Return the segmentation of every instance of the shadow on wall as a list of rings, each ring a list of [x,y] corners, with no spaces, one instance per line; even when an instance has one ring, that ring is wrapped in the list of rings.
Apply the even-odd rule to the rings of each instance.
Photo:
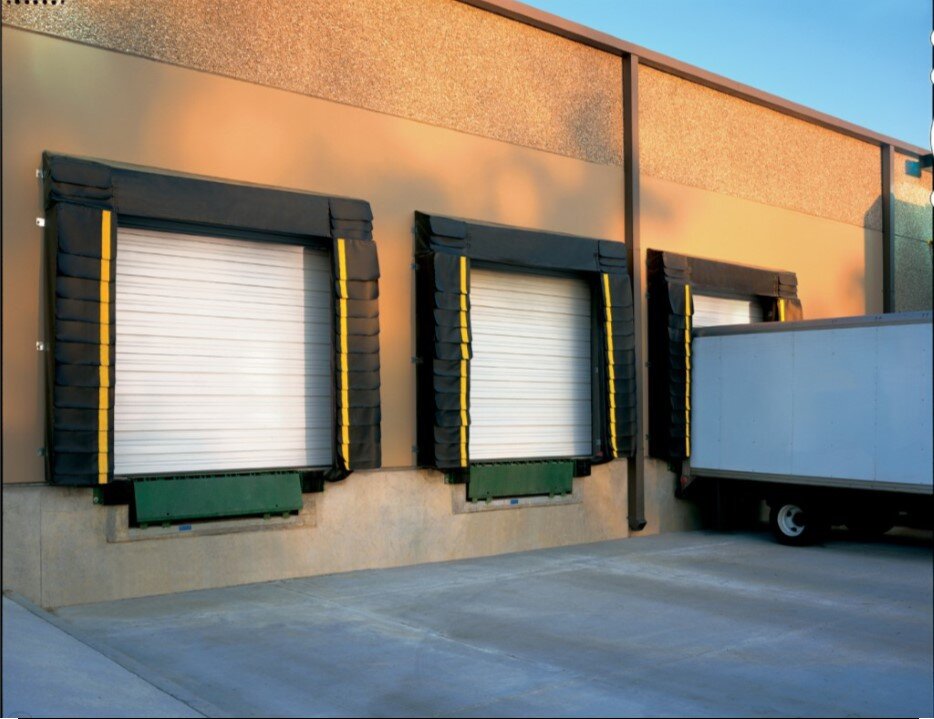
[[[360,197],[372,202],[378,230],[386,227],[385,218],[407,214],[409,225],[415,209],[458,215],[473,219],[622,240],[622,167],[615,165],[601,165],[290,93],[215,78],[212,82],[163,83],[147,87],[145,121],[138,124],[140,157],[135,162],[238,181],[268,184],[330,194]],[[588,116],[586,97],[579,116],[564,118],[570,132],[583,137],[594,120]]]
[[[862,267],[850,267],[845,284],[851,293],[864,295],[865,314],[875,314],[883,312],[883,278],[882,263],[883,257],[881,232],[882,202],[880,194],[864,214],[863,223],[863,232],[864,242]],[[809,308],[804,307],[806,319]],[[872,292],[877,287],[879,292]]]
[[[137,84],[108,65],[93,62],[91,67],[72,68],[77,76],[68,81],[68,71],[47,74],[57,80],[37,82],[41,92],[70,112],[40,135],[33,133],[37,145],[45,149],[219,178],[363,198],[381,206],[380,218],[404,210],[409,216],[416,209],[462,215],[484,220],[622,240],[622,167],[615,165],[600,165],[274,89],[158,65],[145,67]],[[597,98],[584,98],[576,115],[559,119],[583,145],[594,131],[596,120],[592,115]],[[83,87],[88,74],[98,78],[97,89],[80,99],[67,86]],[[615,171],[615,184],[604,182]],[[114,93],[122,98],[114,107]]]
[[[668,202],[662,197],[653,191],[643,186],[640,186],[640,210],[641,216],[645,219],[656,221],[664,225],[671,223],[675,220],[674,213]]]

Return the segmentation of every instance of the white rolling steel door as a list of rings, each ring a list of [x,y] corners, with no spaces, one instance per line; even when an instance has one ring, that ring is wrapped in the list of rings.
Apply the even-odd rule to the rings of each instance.
[[[587,456],[592,455],[591,404],[591,300],[589,286],[582,280],[475,269],[470,276],[470,316],[473,356],[470,366],[470,460],[481,460]]]
[[[120,228],[118,235],[116,275],[116,323],[114,437],[115,475],[125,475],[331,465],[332,448],[331,313],[329,256],[324,252],[292,245]]]
[[[757,301],[752,299],[739,299],[700,294],[693,294],[692,298],[693,308],[692,327],[697,328],[715,326],[756,323],[763,321],[763,312],[761,304]]]

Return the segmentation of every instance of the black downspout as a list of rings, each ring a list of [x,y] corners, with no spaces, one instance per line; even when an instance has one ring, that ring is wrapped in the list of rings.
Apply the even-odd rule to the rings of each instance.
[[[628,523],[630,531],[640,531],[645,528],[645,454],[646,377],[645,284],[645,264],[642,260],[640,232],[640,178],[638,110],[638,82],[639,56],[630,54],[622,56],[623,78],[623,129],[624,133],[623,154],[624,185],[625,235],[628,268],[633,285],[633,306],[635,342],[636,428],[634,454],[628,461]]]

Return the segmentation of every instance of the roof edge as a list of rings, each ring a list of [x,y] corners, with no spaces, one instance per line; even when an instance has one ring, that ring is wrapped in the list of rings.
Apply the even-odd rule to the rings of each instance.
[[[930,154],[931,150],[908,143],[750,86],[626,41],[608,34],[538,9],[516,0],[458,0],[463,3],[616,55],[636,55],[643,64],[791,116],[880,146],[889,145],[899,152],[919,157]]]

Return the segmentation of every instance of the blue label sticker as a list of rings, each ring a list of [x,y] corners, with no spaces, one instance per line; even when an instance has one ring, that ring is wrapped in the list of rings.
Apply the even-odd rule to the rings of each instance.
[[[192,529],[192,525],[188,524],[183,524],[185,525],[180,525],[178,528],[179,531],[189,531]]]

